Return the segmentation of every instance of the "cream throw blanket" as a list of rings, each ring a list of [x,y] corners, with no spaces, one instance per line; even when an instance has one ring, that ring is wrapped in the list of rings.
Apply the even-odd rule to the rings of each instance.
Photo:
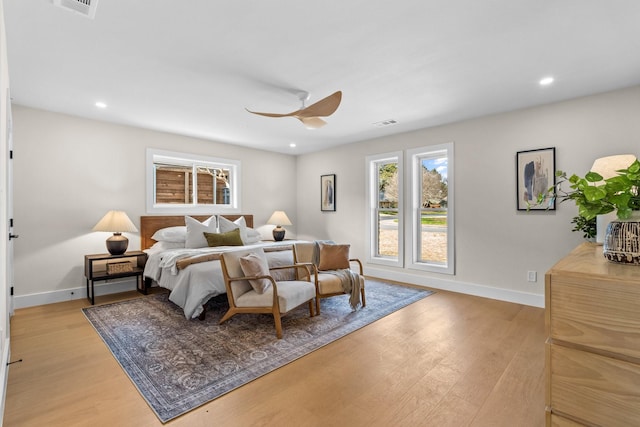
[[[350,295],[349,302],[352,309],[355,310],[361,306],[361,288],[360,275],[350,269],[341,269],[337,270],[323,270],[322,274],[331,274],[336,276],[340,279],[342,287],[345,293]],[[317,267],[319,264],[320,250],[318,245],[319,241],[314,241],[313,264]],[[332,241],[322,241],[322,243],[336,243]]]

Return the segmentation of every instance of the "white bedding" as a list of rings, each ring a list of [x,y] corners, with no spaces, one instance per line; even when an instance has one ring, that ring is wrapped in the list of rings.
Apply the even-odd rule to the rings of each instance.
[[[160,286],[171,291],[169,297],[171,301],[182,308],[187,319],[198,317],[202,313],[204,304],[213,297],[225,293],[226,290],[219,260],[194,263],[181,270],[177,270],[175,263],[180,259],[196,255],[226,252],[253,247],[284,246],[292,245],[293,241],[285,242],[263,242],[242,247],[234,246],[193,249],[172,249],[159,252],[148,252],[148,259],[145,267],[144,276],[152,279]],[[291,251],[266,252],[270,266],[283,265],[289,265],[293,263],[293,255]]]

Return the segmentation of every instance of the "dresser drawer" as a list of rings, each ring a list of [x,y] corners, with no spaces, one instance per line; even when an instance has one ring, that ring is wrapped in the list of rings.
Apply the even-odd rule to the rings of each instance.
[[[566,275],[553,275],[547,278],[548,324],[550,338],[554,340],[561,340],[640,359],[640,287],[625,282],[600,278],[596,279]]]
[[[638,425],[640,418],[640,366],[627,362],[557,345],[549,344],[550,348],[547,354],[549,366],[549,403],[552,412],[564,413],[597,425],[618,426]]]

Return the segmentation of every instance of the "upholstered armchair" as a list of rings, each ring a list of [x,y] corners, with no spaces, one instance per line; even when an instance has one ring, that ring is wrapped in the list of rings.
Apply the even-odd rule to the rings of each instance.
[[[270,269],[264,251],[260,248],[242,250],[222,253],[220,259],[222,271],[226,287],[229,309],[220,320],[221,324],[236,314],[241,313],[273,313],[277,338],[282,338],[282,329],[281,316],[304,303],[308,303],[310,318],[314,315],[312,300],[316,294],[314,284],[309,281],[310,272],[306,266],[278,266]],[[290,276],[279,274],[280,279],[276,280],[271,273],[275,270],[290,270]]]
[[[316,300],[316,315],[320,314],[320,299],[324,298],[347,294],[344,285],[344,276],[337,273],[348,269],[353,275],[354,279],[359,281],[358,288],[361,307],[366,307],[365,288],[365,280],[361,261],[356,258],[349,258],[349,245],[337,245],[325,242],[295,242],[294,247],[294,263],[308,265],[311,271],[311,281],[315,284]],[[353,297],[350,301],[354,309]]]

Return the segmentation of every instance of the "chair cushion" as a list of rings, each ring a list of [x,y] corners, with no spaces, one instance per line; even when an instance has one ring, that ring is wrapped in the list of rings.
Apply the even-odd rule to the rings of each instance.
[[[337,293],[345,293],[339,276],[333,274],[318,272],[318,290],[321,295]],[[364,285],[364,277],[359,275],[360,283],[361,287],[365,286]]]
[[[244,277],[245,275],[240,265],[239,259],[252,253],[254,253],[262,257],[265,256],[262,248],[253,248],[249,249],[241,249],[222,253],[221,256],[224,260],[227,272],[230,278]],[[231,286],[233,294],[236,299],[245,292],[253,290],[251,285],[246,279],[241,281],[235,281],[231,282]]]
[[[315,243],[313,242],[296,242],[294,245],[295,258],[296,262],[301,263],[313,263],[313,258]]]
[[[251,253],[238,259],[243,272],[247,276],[258,276],[269,275],[269,268],[266,259],[254,253]],[[256,293],[263,294],[271,285],[271,280],[264,278],[262,279],[251,279],[249,282]],[[240,231],[236,229],[235,231]]]
[[[277,283],[279,307],[281,313],[285,313],[298,306],[314,298],[315,296],[315,287],[311,282],[303,281],[283,281]],[[252,290],[243,294],[235,299],[236,307],[271,307],[273,302],[273,287],[269,287],[264,294],[259,294]]]
[[[346,244],[329,244],[320,242],[318,243],[319,249],[319,261],[318,270],[332,270],[345,269],[349,268],[349,251],[350,245]]]

